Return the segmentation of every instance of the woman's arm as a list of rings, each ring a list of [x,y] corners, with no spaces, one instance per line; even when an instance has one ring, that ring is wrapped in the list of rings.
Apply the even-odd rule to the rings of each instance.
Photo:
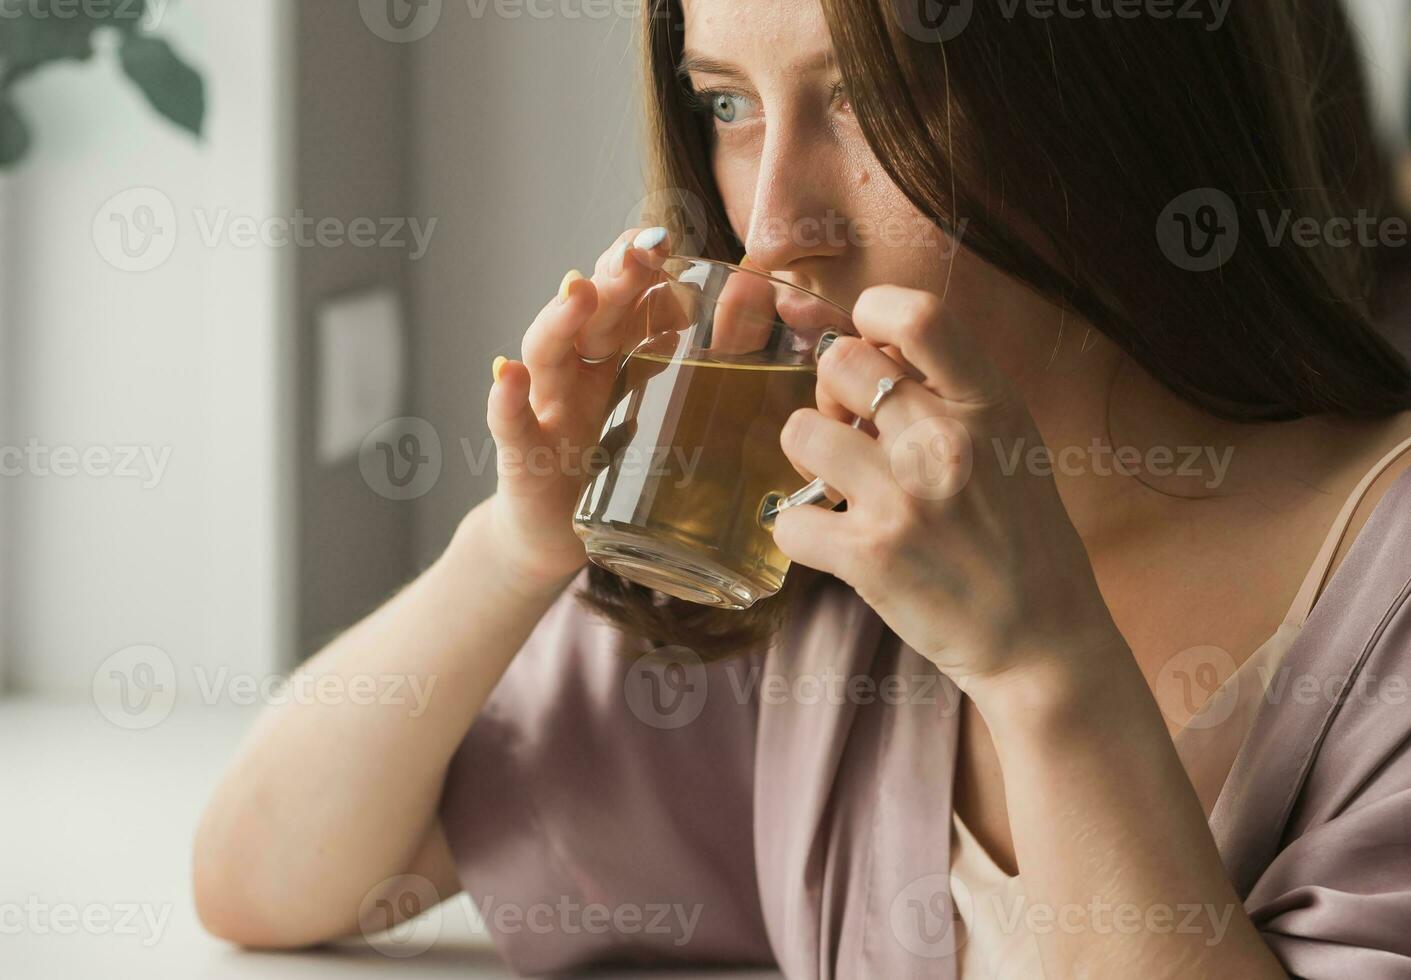
[[[357,931],[360,903],[390,877],[412,872],[430,880],[444,898],[459,888],[436,812],[448,763],[514,655],[587,558],[570,522],[582,475],[575,466],[525,466],[522,460],[540,458],[576,464],[574,453],[596,443],[616,369],[614,364],[583,362],[621,348],[635,299],[655,280],[671,245],[663,230],[629,229],[599,256],[592,279],[571,271],[528,329],[522,344],[523,361],[497,361],[486,417],[497,448],[498,491],[465,517],[446,553],[409,586],[302,666],[296,677],[338,675],[340,691],[382,691],[387,677],[401,685],[396,703],[373,703],[283,704],[262,717],[208,805],[195,840],[194,887],[198,911],[208,930],[245,945],[304,946]]]
[[[295,675],[338,675],[341,690],[388,691],[390,677],[400,685],[398,695],[359,704],[348,698],[291,702],[269,709],[246,740],[206,808],[194,845],[194,890],[199,916],[212,933],[245,945],[275,947],[303,946],[357,932],[360,903],[379,883],[392,876],[413,872],[430,879],[444,899],[460,889],[435,814],[448,762],[512,658],[573,575],[549,582],[516,573],[498,541],[490,498],[467,515],[446,552],[404,590],[301,666]]]
[[[1279,963],[1252,925],[1227,877],[1207,823],[1150,690],[1102,598],[1084,546],[1049,475],[1021,467],[1009,472],[997,462],[992,446],[1042,445],[1042,436],[1011,386],[937,296],[890,285],[864,290],[852,313],[861,338],[842,337],[818,361],[820,411],[796,411],[782,433],[781,445],[800,471],[818,475],[848,498],[846,512],[799,506],[778,515],[775,542],[793,559],[845,579],[902,639],[973,698],[991,733],[1003,771],[1009,817],[1036,933],[1049,975],[1061,977],[1283,977]],[[883,352],[894,347],[913,371],[884,391],[878,382],[898,376],[900,363]],[[843,422],[846,412],[871,418],[875,439]],[[938,814],[937,833],[949,833],[948,814]]]
[[[1286,978],[1286,973],[1254,927],[1226,874],[1207,821],[1148,686],[1130,653],[1122,649],[1103,659],[1108,669],[1087,678],[1057,671],[968,686],[990,730],[1003,771],[1009,822],[1026,889],[1026,914],[1038,917],[1037,938],[1048,974],[1066,977],[1197,977]],[[1071,663],[1094,662],[1088,652],[1061,658]]]

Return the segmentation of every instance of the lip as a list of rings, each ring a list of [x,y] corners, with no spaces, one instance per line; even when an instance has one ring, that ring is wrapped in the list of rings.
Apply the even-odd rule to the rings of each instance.
[[[829,328],[844,328],[847,324],[846,314],[831,304],[806,294],[790,290],[781,290],[776,303],[776,309],[781,320],[790,327],[796,330],[819,330]]]

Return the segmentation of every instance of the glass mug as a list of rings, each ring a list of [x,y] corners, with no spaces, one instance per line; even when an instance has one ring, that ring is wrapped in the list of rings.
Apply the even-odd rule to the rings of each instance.
[[[820,296],[755,270],[701,257],[671,256],[665,261],[662,280],[643,291],[632,312],[628,350],[615,378],[599,442],[572,521],[591,561],[623,577],[677,598],[722,608],[743,609],[780,590],[791,562],[772,541],[773,520],[782,509],[824,501],[828,490],[821,478],[791,493],[801,478],[778,444],[782,427],[797,408],[815,406],[817,346],[824,333],[857,334],[847,311]]]

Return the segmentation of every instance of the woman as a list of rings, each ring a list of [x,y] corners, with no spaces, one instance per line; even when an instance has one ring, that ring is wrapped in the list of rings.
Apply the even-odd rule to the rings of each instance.
[[[1132,7],[1004,4],[899,5],[841,0],[669,0],[647,9],[642,28],[653,186],[696,216],[693,226],[630,230],[599,257],[591,279],[571,273],[525,334],[522,361],[497,363],[487,422],[501,450],[593,443],[629,308],[677,242],[766,271],[851,307],[861,338],[839,338],[819,360],[818,408],[793,415],[780,444],[802,474],[825,478],[847,509],[797,508],[780,515],[774,536],[796,565],[783,592],[743,614],[662,599],[592,568],[569,526],[577,478],[507,470],[431,569],[301,668],[312,674],[425,676],[437,684],[424,714],[396,705],[285,705],[263,717],[208,806],[195,846],[197,907],[211,931],[245,944],[292,948],[355,932],[374,908],[399,918],[466,888],[512,966],[528,973],[605,962],[776,963],[792,977],[1411,977],[1411,726],[1388,684],[1411,674],[1411,373],[1371,325],[1396,252],[1361,234],[1392,217],[1347,29],[1333,0]],[[946,493],[916,493],[891,452],[906,440],[940,447]],[[675,672],[635,655],[675,646]],[[871,409],[879,380],[910,374]]]

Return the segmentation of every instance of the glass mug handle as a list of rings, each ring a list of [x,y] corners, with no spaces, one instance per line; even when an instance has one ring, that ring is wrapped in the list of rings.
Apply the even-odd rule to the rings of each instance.
[[[796,506],[816,504],[826,499],[829,488],[822,478],[817,478],[805,486],[786,496],[776,492],[769,492],[763,499],[758,519],[761,526],[772,531],[776,519],[779,513]],[[835,331],[829,331],[821,337],[814,354],[815,361],[839,334]],[[864,419],[855,416],[851,424],[854,429],[858,429]]]

